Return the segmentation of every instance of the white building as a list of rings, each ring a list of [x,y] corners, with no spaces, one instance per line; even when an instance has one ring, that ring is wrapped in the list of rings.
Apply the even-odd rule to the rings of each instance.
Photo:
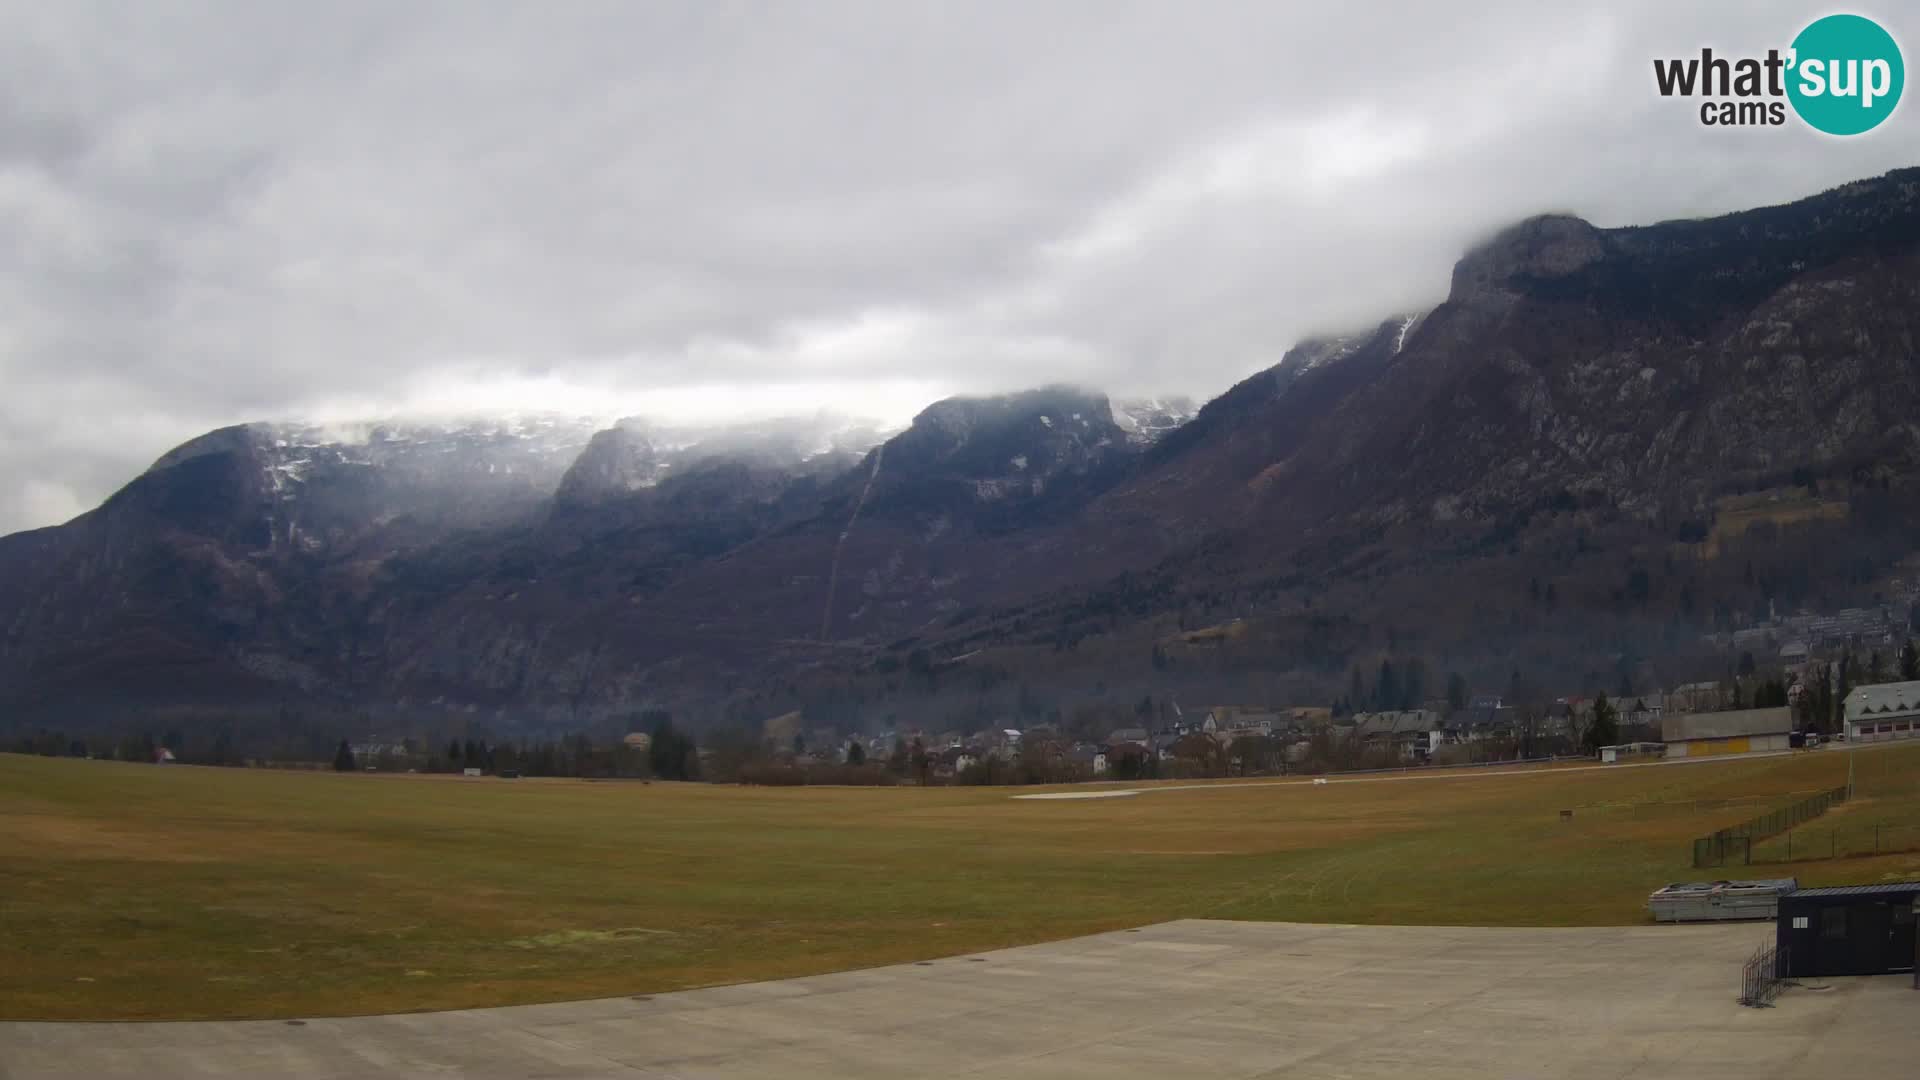
[[[1864,741],[1868,742],[1920,737],[1920,682],[1911,681],[1865,686],[1854,689],[1844,701],[1845,734],[1849,742]]]

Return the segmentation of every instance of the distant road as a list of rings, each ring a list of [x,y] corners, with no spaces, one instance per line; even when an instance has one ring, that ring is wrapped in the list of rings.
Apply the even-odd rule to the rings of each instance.
[[[1423,767],[1388,773],[1237,781],[1233,780],[1183,784],[1155,784],[1149,781],[1138,788],[1141,794],[1178,791],[1237,790],[1253,787],[1310,786],[1321,780],[1333,784],[1498,777],[1524,777],[1585,772],[1752,761],[1821,752],[1810,750],[1789,750],[1757,753],[1715,755],[1618,764],[1561,765],[1550,763],[1518,767],[1471,766]],[[1856,746],[1829,744],[1823,749],[1839,751],[1860,750],[1865,751],[1903,745],[1897,741]],[[1100,783],[1128,783],[1140,785],[1140,781],[1108,781]]]

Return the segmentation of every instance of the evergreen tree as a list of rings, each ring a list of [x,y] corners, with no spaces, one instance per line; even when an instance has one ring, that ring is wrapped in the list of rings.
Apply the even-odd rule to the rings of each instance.
[[[1427,693],[1427,669],[1425,661],[1418,657],[1412,657],[1403,664],[1398,697],[1394,707],[1404,710],[1416,709],[1422,705]]]
[[[1382,659],[1372,705],[1376,711],[1397,708],[1399,704],[1400,694],[1400,684],[1395,668],[1390,659]]]
[[[1470,700],[1469,689],[1463,676],[1459,672],[1454,672],[1449,675],[1447,687],[1447,701],[1450,710],[1456,711],[1466,708]]]
[[[1609,702],[1605,694],[1601,693],[1595,700],[1592,719],[1587,731],[1587,750],[1597,754],[1600,747],[1616,744],[1618,739],[1617,709]]]
[[[1830,725],[1829,730],[1835,730],[1839,726],[1837,721],[1844,717],[1845,702],[1851,691],[1855,675],[1855,662],[1851,651],[1847,650],[1843,655],[1838,667],[1838,674],[1831,714],[1835,722]]]
[[[693,739],[675,728],[671,720],[662,713],[662,718],[656,721],[649,750],[649,763],[654,775],[662,780],[692,780],[698,777],[697,749]]]
[[[854,766],[863,766],[866,761],[866,751],[863,745],[858,739],[849,741],[846,757],[847,764]]]
[[[921,739],[916,736],[912,744],[910,752],[910,766],[914,775],[920,783],[924,784],[930,779],[932,763],[930,758]]]
[[[333,763],[334,771],[349,772],[356,770],[356,762],[349,741],[343,738],[337,748]]]
[[[1899,653],[1898,662],[1899,671],[1901,680],[1906,681],[1920,680],[1920,650],[1916,649],[1915,641],[1909,639],[1903,645]]]

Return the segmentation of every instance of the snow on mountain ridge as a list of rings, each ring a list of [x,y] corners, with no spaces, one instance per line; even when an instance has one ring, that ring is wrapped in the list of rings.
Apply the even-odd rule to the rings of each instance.
[[[1112,421],[1125,432],[1130,441],[1142,444],[1150,444],[1194,417],[1198,410],[1191,399],[1183,396],[1165,398],[1153,397],[1115,400],[1111,404]]]

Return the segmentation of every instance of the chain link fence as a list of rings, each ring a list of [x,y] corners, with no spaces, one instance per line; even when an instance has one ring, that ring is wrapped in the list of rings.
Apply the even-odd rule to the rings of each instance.
[[[1815,795],[1769,813],[1693,841],[1692,865],[1696,868],[1723,866],[1732,858],[1742,865],[1751,862],[1755,843],[1779,835],[1826,813],[1829,808],[1846,801],[1849,788],[1842,786]]]
[[[1860,822],[1838,827],[1821,829],[1798,828],[1751,846],[1746,860],[1753,864],[1799,862],[1920,851],[1920,825]]]

